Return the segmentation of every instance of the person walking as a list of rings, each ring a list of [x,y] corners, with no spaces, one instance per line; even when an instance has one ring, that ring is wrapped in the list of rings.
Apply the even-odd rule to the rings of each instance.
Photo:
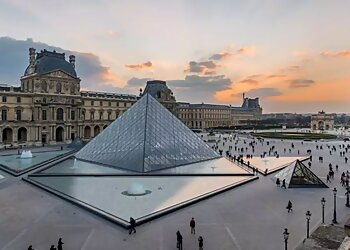
[[[65,243],[62,242],[62,238],[59,238],[58,243],[58,245],[57,250],[63,250],[63,244]]]
[[[285,179],[282,180],[282,184],[281,188],[285,188],[286,190],[286,186]]]
[[[332,182],[330,181],[330,177],[328,173],[327,176],[326,183],[330,182],[328,183]]]
[[[195,221],[193,217],[190,222],[191,234],[195,234]]]
[[[203,240],[202,236],[199,236],[198,241],[199,246],[199,250],[203,250]]]
[[[276,183],[277,187],[280,187],[280,180],[281,179],[277,178]]]
[[[289,200],[288,204],[286,208],[288,212],[289,213],[293,211],[292,206],[292,204],[290,200]]]
[[[182,247],[182,242],[183,238],[180,232],[179,233],[179,229],[176,233],[177,239],[177,248],[180,250],[184,249]]]
[[[129,235],[132,233],[136,233],[136,228],[135,230],[136,222],[131,216],[130,218],[130,222],[129,220],[130,226],[129,231]]]

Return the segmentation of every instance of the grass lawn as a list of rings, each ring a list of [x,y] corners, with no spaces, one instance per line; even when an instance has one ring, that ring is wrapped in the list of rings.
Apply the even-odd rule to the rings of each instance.
[[[257,133],[253,133],[251,134],[257,137],[271,138],[284,139],[296,139],[300,140],[307,139],[313,140],[326,139],[336,139],[337,137],[338,136],[329,134],[309,133],[289,132],[261,132]]]

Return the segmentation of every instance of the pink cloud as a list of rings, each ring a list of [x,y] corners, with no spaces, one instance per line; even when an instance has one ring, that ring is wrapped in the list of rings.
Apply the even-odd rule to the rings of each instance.
[[[322,56],[327,57],[331,57],[346,58],[350,58],[350,50],[343,50],[339,51],[335,51],[337,52],[329,51],[324,51],[319,54]]]
[[[153,65],[151,61],[147,61],[146,63],[140,64],[127,64],[124,66],[128,69],[133,70],[148,70],[153,68]]]

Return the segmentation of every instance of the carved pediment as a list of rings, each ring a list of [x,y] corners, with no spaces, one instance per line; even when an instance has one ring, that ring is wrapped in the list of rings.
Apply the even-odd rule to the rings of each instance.
[[[46,75],[46,76],[55,77],[63,78],[68,79],[75,79],[77,78],[73,77],[70,75],[60,70],[56,70],[58,71],[53,71],[47,74]]]

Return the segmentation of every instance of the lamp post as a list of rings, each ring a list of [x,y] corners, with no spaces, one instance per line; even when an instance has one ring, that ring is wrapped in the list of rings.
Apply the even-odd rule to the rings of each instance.
[[[283,233],[285,246],[285,250],[287,250],[288,245],[288,241],[289,235],[291,233],[289,233],[287,228],[285,228]]]
[[[326,201],[324,197],[323,196],[321,200],[322,208],[322,222],[324,225],[324,209]]]
[[[309,238],[309,225],[311,217],[311,215],[310,211],[307,211],[306,215],[307,225],[307,238]]]
[[[332,223],[335,224],[339,223],[337,222],[337,218],[335,217],[337,217],[336,212],[336,199],[337,189],[335,188],[333,189],[334,199],[334,210]]]
[[[350,191],[349,193],[350,190],[348,185],[346,188],[346,194],[345,192],[346,196],[346,202],[345,206],[348,207],[350,207],[349,201],[349,197]]]

